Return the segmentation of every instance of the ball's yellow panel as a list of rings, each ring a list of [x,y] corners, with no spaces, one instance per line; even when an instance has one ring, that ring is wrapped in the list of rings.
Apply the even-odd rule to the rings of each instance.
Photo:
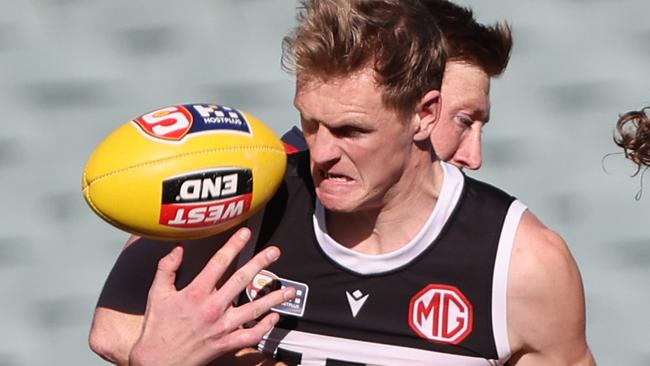
[[[281,142],[269,127],[249,114],[223,106],[202,104],[168,106],[146,114],[120,127],[99,144],[87,163],[82,184],[85,199],[97,214],[112,225],[135,234],[162,239],[193,239],[208,236],[227,229],[245,220],[262,207],[272,197],[283,178],[286,167],[286,156]]]

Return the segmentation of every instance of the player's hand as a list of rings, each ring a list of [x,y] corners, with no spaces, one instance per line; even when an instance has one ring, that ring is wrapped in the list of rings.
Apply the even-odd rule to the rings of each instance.
[[[232,302],[251,281],[259,271],[273,262],[280,256],[278,247],[270,247],[259,253],[245,265],[239,269],[219,288],[215,287],[217,282],[250,238],[250,231],[245,228],[236,232],[219,251],[217,251],[204,268],[190,284],[180,291],[176,290],[174,283],[176,272],[181,264],[183,251],[181,247],[177,247],[169,254],[161,259],[149,294],[142,333],[130,354],[130,365],[203,365],[224,353],[256,344],[262,337],[279,319],[278,313],[269,313],[253,327],[245,329],[242,325],[263,315],[272,307],[295,297],[295,289],[289,288],[276,290],[254,301],[238,307],[231,306]]]

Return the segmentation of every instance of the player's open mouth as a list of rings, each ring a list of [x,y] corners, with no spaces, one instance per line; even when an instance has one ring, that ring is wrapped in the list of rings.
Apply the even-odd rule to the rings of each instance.
[[[352,180],[349,177],[332,173],[322,172],[322,175],[324,179],[333,180],[333,181],[342,182],[348,182]]]

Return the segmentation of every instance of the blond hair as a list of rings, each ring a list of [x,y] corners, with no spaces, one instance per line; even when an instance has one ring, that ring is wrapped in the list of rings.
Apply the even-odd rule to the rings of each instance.
[[[299,83],[315,79],[326,80],[330,78],[343,77],[369,67],[375,71],[377,85],[381,88],[383,103],[401,113],[412,113],[420,99],[428,90],[440,90],[446,57],[441,34],[433,18],[418,0],[303,0],[297,17],[299,25],[283,41],[283,54],[282,63],[285,70],[296,74]]]

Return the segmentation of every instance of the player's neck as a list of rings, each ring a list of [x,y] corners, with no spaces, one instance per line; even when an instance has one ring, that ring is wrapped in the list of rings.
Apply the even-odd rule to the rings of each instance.
[[[350,213],[341,213],[327,212],[327,226],[328,234],[339,243],[351,249],[367,254],[383,254],[397,250],[409,243],[423,228],[430,216],[436,204],[442,186],[444,174],[442,166],[438,163],[433,164],[429,163],[428,167],[416,170],[412,177],[404,177],[392,191],[387,192],[385,204],[380,208]]]

